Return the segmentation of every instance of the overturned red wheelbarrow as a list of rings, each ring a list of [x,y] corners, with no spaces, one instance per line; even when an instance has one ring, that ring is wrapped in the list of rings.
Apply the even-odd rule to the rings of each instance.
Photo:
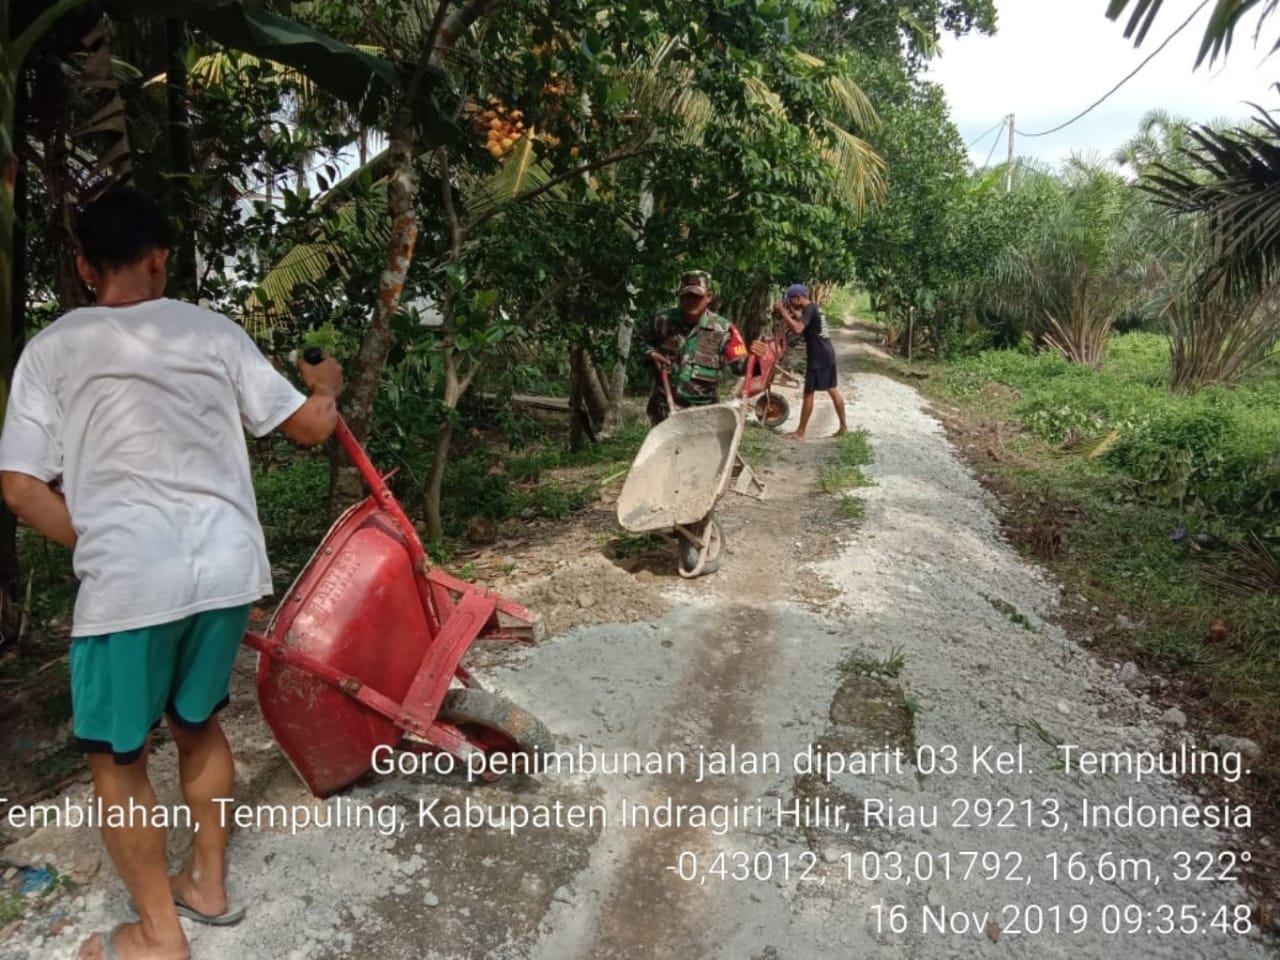
[[[312,793],[323,798],[349,785],[371,769],[375,749],[405,745],[447,751],[470,770],[474,751],[532,752],[551,750],[554,742],[541,722],[504,698],[482,689],[459,661],[476,639],[534,642],[542,623],[526,609],[432,567],[412,523],[345,424],[340,420],[335,434],[372,494],[338,518],[273,615],[265,635],[249,632],[245,642],[258,651],[257,688],[261,710],[279,746]],[[309,352],[307,359],[316,363],[321,357]]]

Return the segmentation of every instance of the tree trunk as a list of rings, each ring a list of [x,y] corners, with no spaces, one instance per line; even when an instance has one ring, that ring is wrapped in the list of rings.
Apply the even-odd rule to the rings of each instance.
[[[187,43],[185,21],[171,18],[165,21],[165,34],[167,59],[166,120],[170,167],[179,188],[174,192],[174,216],[177,226],[176,245],[172,275],[174,293],[179,298],[194,299],[198,292],[198,282],[191,181],[193,162],[187,92],[188,81],[184,57]]]
[[[440,542],[443,538],[443,528],[441,510],[441,501],[443,481],[452,435],[452,423],[446,415],[439,425],[429,479],[424,499],[424,512],[427,523],[428,539],[432,542]]]
[[[603,425],[609,415],[611,404],[598,368],[593,361],[589,347],[584,345],[579,348],[584,403],[591,418],[593,427]]]
[[[47,57],[37,59],[32,69],[35,88],[40,91],[40,109],[28,118],[28,138],[39,141],[38,160],[42,182],[52,209],[42,218],[46,244],[52,263],[52,288],[60,309],[66,311],[89,303],[89,294],[78,274],[75,262],[75,244],[72,232],[72,215],[77,202],[77,190],[69,158],[72,103],[70,81],[57,58]]]
[[[610,412],[606,422],[606,428],[615,431],[624,426],[624,407],[627,376],[627,362],[631,348],[634,330],[634,324],[630,319],[625,319],[619,322],[616,335],[618,359],[609,378]]]
[[[5,379],[0,384],[0,419],[3,415],[14,363],[22,345],[25,301],[25,178],[15,155],[10,153],[0,158],[0,296],[0,309],[4,314],[0,321],[0,361]],[[21,571],[17,545],[17,519],[0,499],[0,648],[16,639],[18,628],[18,599],[20,595]]]
[[[583,362],[582,356],[586,351],[580,346],[574,346],[570,352],[570,393],[569,398],[570,418],[569,449],[575,452],[585,448],[589,414],[586,409],[584,394],[584,368],[589,365]]]
[[[396,109],[388,132],[388,207],[391,224],[386,266],[381,277],[375,310],[353,370],[346,405],[348,425],[356,439],[364,443],[371,427],[374,404],[392,340],[390,321],[399,308],[417,240],[416,186],[413,168],[416,141],[413,115],[424,92],[432,94],[426,71],[436,66],[443,51],[450,49],[459,37],[494,6],[497,0],[468,0],[445,16],[445,5],[437,6],[437,30],[433,29],[426,39],[427,48]],[[339,452],[331,458],[330,508],[332,513],[360,498],[360,477]],[[431,537],[440,538],[439,495],[452,427],[448,427],[437,441],[438,462],[434,463],[426,503]],[[461,243],[452,211],[448,212],[454,223],[454,257]],[[450,187],[447,167],[441,171],[446,196]],[[446,357],[446,367],[457,371],[451,355]],[[457,396],[466,391],[465,382]],[[446,385],[446,406],[449,391]]]
[[[770,276],[763,276],[754,283],[743,300],[737,306],[735,323],[746,342],[750,343],[759,338],[764,328],[770,302],[770,293],[772,282]]]
[[[441,502],[443,482],[452,435],[452,416],[479,368],[474,366],[463,376],[458,369],[456,352],[451,348],[446,350],[444,361],[445,370],[444,403],[448,414],[441,421],[427,489],[424,498],[424,512],[427,522],[429,540],[439,542],[443,537]],[[453,317],[446,315],[446,324],[451,327]]]
[[[388,203],[392,226],[385,267],[381,277],[375,310],[350,377],[345,406],[347,423],[357,441],[365,442],[371,427],[373,408],[392,340],[391,320],[399,308],[418,233],[418,224],[415,202],[414,152],[412,136],[412,117],[408,106],[403,106],[397,113],[392,126],[389,148]],[[329,509],[334,514],[359,499],[362,493],[360,476],[339,448],[333,447]]]

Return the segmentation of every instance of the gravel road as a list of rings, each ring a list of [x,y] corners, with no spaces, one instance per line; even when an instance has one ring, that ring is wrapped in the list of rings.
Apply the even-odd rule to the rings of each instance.
[[[198,958],[546,958],[913,958],[1247,958],[1273,956],[1275,942],[1242,930],[1250,899],[1237,882],[1178,880],[1184,872],[1230,873],[1230,853],[1260,842],[1248,829],[1117,826],[1128,810],[1175,808],[1182,819],[1223,809],[1213,779],[1195,795],[1164,774],[1092,773],[1088,751],[1107,751],[1113,764],[1147,751],[1178,750],[1183,731],[1161,725],[1158,711],[1051,622],[1060,590],[1004,541],[989,499],[910,386],[862,373],[848,390],[850,424],[868,430],[875,455],[862,523],[848,522],[814,480],[835,447],[823,439],[787,447],[766,474],[766,500],[731,497],[721,511],[730,554],[719,574],[689,584],[670,576],[653,581],[672,608],[656,621],[577,627],[508,659],[484,678],[545,720],[566,756],[608,764],[631,752],[646,769],[617,774],[576,770],[487,786],[433,773],[380,776],[343,796],[348,809],[397,820],[385,837],[374,824],[298,831],[240,829],[232,840],[233,893],[251,908],[240,927],[189,929]],[[127,897],[107,870],[72,903],[55,940],[42,924],[21,925],[0,948],[0,960],[69,956],[82,935],[127,916]],[[251,805],[310,803],[279,760],[259,765],[240,799]],[[468,830],[419,819],[420,807],[507,805],[507,819]],[[516,828],[520,811],[601,812],[579,825]],[[810,435],[829,434],[835,421],[823,396]],[[622,814],[636,810],[681,822],[632,826]],[[833,761],[825,773],[805,764],[817,744]],[[1102,807],[1112,824],[1087,825],[1084,802]],[[738,768],[701,770],[733,750]],[[852,341],[840,344],[847,371]]]

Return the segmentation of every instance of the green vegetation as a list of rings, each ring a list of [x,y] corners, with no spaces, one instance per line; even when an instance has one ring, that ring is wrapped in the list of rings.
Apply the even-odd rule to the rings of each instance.
[[[841,514],[847,519],[860,521],[865,519],[866,504],[864,499],[848,493],[841,493],[838,498],[838,504]]]
[[[777,433],[769,429],[748,426],[744,432],[739,445],[739,453],[744,461],[751,467],[758,468],[768,465],[776,460],[780,449],[780,441]]]
[[[21,893],[14,892],[0,899],[0,928],[20,918],[24,913],[26,901]]]
[[[1000,598],[994,598],[983,594],[984,599],[996,610],[1013,623],[1029,631],[1033,631],[1034,627],[1030,620],[1018,610],[1016,606]]]
[[[850,489],[873,485],[874,481],[867,477],[861,468],[873,462],[873,456],[868,441],[868,433],[864,430],[855,430],[836,438],[836,452],[822,467],[819,474],[819,486],[824,493],[841,494]]]
[[[1073,364],[1054,354],[990,351],[958,362],[942,371],[938,386],[944,396],[958,400],[976,398],[983,406],[1017,421],[1040,441],[1084,455],[1070,459],[1078,479],[1107,485],[1110,499],[1177,509],[1180,520],[1198,529],[1254,530],[1266,536],[1280,535],[1280,362],[1273,362],[1261,374],[1239,388],[1211,387],[1192,395],[1171,395],[1166,387],[1168,371],[1167,338],[1152,334],[1132,334],[1114,338],[1100,371]],[[992,383],[1010,388],[990,399]]]
[[[644,554],[656,549],[666,549],[668,545],[667,539],[658,533],[645,533],[635,534],[624,531],[617,536],[610,539],[610,548],[614,557],[623,559]]]
[[[845,673],[864,676],[878,676],[897,678],[905,666],[905,653],[903,647],[893,645],[884,657],[875,657],[861,653],[856,653],[841,666]]]

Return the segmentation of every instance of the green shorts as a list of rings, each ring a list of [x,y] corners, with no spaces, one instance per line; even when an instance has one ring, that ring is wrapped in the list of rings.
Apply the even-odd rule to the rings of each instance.
[[[112,753],[117,764],[131,764],[141,755],[149,735],[166,713],[176,726],[197,731],[228,702],[231,669],[248,623],[249,605],[199,613],[178,621],[99,636],[74,638],[69,655],[74,733],[78,747],[85,752]]]

